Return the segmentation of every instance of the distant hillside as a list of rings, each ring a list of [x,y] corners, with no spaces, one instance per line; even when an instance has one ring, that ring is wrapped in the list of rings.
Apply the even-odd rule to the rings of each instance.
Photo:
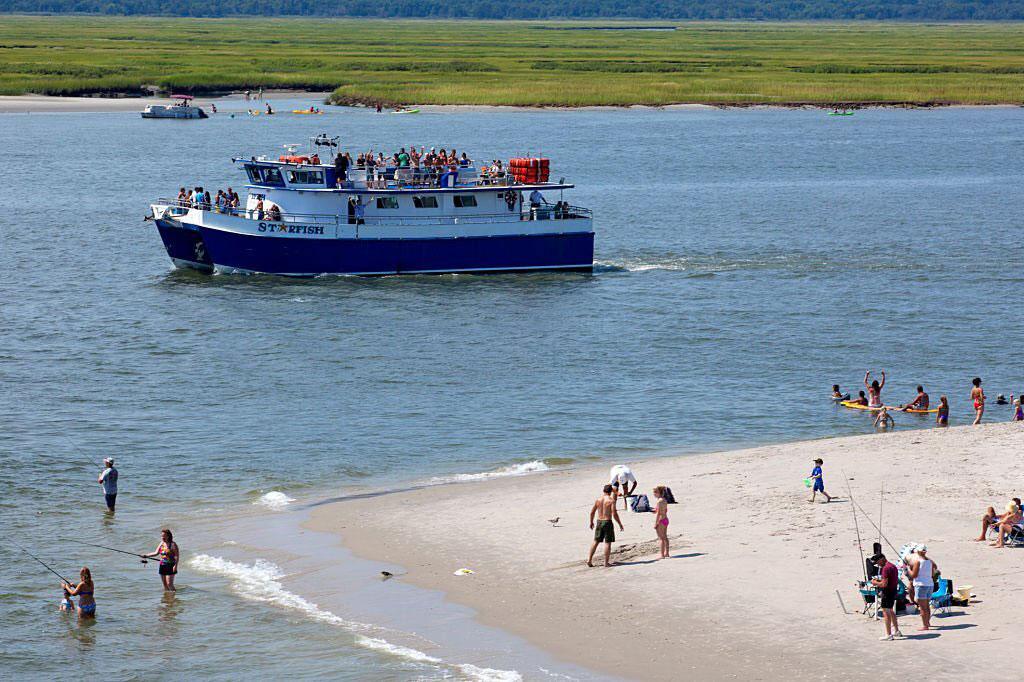
[[[317,0],[151,0],[0,0],[0,13],[88,13],[112,15],[151,15],[200,17],[255,16],[405,17],[410,18],[537,19],[561,18],[584,19],[637,18],[683,20],[895,20],[918,21],[969,21],[1024,20],[1024,3],[1018,0],[664,0],[655,3],[641,0],[436,0],[337,0],[333,3]]]

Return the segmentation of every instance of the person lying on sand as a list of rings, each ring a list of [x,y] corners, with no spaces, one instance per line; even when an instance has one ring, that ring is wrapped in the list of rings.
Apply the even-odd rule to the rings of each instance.
[[[887,408],[883,406],[879,411],[874,421],[874,426],[878,428],[887,429],[895,426],[894,421]]]
[[[917,387],[917,394],[913,401],[900,407],[903,412],[911,409],[922,410],[928,410],[930,402],[928,394],[924,392],[923,386],[919,385]]]
[[[997,527],[1005,520],[1013,515],[1013,509],[1021,509],[1021,502],[1020,498],[1012,498],[1011,502],[1007,504],[1006,511],[1003,515],[999,515],[995,512],[994,507],[990,506],[985,513],[982,519],[982,530],[980,536],[974,540],[978,541],[985,541],[987,538],[987,533],[990,527]]]
[[[602,496],[595,500],[589,515],[590,529],[595,531],[594,537],[588,556],[587,565],[593,567],[592,561],[597,547],[600,543],[604,543],[604,558],[606,567],[611,566],[610,559],[611,545],[615,540],[615,535],[613,521],[618,523],[620,531],[624,530],[616,508],[616,498],[613,494],[613,486],[609,484],[604,486]],[[595,514],[598,519],[595,526]]]

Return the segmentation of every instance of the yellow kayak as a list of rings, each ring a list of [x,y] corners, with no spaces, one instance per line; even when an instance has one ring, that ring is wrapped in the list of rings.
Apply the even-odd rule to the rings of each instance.
[[[923,410],[914,408],[905,410],[899,407],[893,406],[884,406],[890,411],[896,411],[914,414],[923,414],[938,413],[938,408],[927,409]],[[880,410],[880,407],[871,407],[857,403],[853,401],[841,401],[840,405],[847,408],[876,412]]]
[[[294,114],[305,115],[311,115],[315,114],[317,115],[325,113],[321,110],[316,111],[302,110],[293,110],[290,112]]]

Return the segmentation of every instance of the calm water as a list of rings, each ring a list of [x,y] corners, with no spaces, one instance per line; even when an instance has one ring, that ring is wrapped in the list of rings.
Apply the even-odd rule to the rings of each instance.
[[[553,465],[866,432],[869,416],[835,408],[825,399],[833,381],[855,390],[865,368],[889,370],[888,401],[909,401],[916,383],[950,396],[954,424],[968,420],[968,381],[980,373],[990,394],[1024,391],[1017,350],[1023,332],[1017,293],[1024,279],[1020,201],[1024,109],[859,112],[851,118],[831,118],[818,111],[688,111],[482,112],[390,116],[337,108],[324,116],[218,117],[198,122],[144,121],[134,114],[0,115],[0,142],[6,165],[0,202],[0,482],[1,537],[30,546],[67,574],[88,563],[97,577],[101,619],[85,628],[57,616],[55,581],[6,541],[0,547],[0,669],[15,676],[177,674],[235,678],[248,674],[400,679],[468,676],[465,671],[411,660],[359,644],[357,632],[263,600],[247,599],[210,560],[183,573],[178,599],[162,602],[150,567],[71,543],[71,538],[150,551],[162,523],[174,524],[189,562],[198,553],[186,536],[190,528],[247,510],[271,489],[305,502],[338,491],[498,470],[537,460]],[[185,185],[243,188],[229,157],[270,153],[323,131],[340,135],[351,150],[417,145],[456,147],[482,159],[539,152],[552,158],[553,173],[579,185],[567,198],[595,210],[597,272],[593,275],[448,276],[299,280],[196,275],[172,270],[153,227],[142,222],[148,201]],[[95,462],[108,453],[119,458],[122,491],[117,519],[103,517]],[[928,427],[929,419],[897,416],[898,427]]]

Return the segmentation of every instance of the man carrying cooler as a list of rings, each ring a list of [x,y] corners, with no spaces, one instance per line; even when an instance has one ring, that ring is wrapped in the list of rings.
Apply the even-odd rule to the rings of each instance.
[[[118,471],[114,466],[114,459],[107,457],[104,461],[104,469],[98,478],[98,483],[103,486],[105,499],[108,510],[112,512],[115,511],[115,507],[117,492]]]

